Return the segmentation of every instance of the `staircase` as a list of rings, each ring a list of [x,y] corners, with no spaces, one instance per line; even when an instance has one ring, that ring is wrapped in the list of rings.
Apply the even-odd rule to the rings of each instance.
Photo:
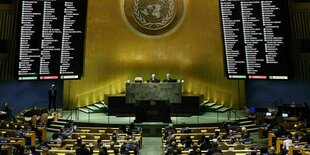
[[[224,105],[214,103],[214,102],[205,101],[201,104],[203,111],[204,112],[225,112],[231,109],[232,108],[226,107],[222,106]]]
[[[81,107],[80,106],[79,111],[86,113],[96,113],[107,112],[107,105],[102,101],[95,103],[94,104],[83,107]]]
[[[61,118],[59,119],[57,120],[59,121],[52,121],[47,129],[47,131],[52,132],[59,132],[61,128],[69,128],[71,123],[73,122],[70,120],[68,120]]]
[[[236,121],[238,122],[238,123],[241,128],[244,127],[250,132],[257,132],[259,129],[254,121],[247,118],[242,119]]]

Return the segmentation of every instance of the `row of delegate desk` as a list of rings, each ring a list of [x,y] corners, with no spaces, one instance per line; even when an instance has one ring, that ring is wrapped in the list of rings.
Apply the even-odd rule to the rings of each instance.
[[[183,151],[181,153],[182,155],[189,154],[189,150],[182,150],[183,146],[181,143],[181,139],[185,139],[185,137],[190,136],[190,137],[194,143],[197,143],[200,139],[201,141],[202,136],[213,136],[215,132],[215,131],[219,131],[221,135],[227,134],[225,129],[219,129],[219,127],[191,127],[193,128],[189,128],[191,132],[192,133],[181,133],[181,128],[176,128],[177,133],[174,133],[178,148],[179,148]],[[244,154],[252,152],[259,152],[259,150],[255,150],[249,149],[251,146],[255,146],[256,145],[255,143],[249,144],[241,144],[233,143],[235,144],[230,144],[226,143],[231,140],[229,139],[222,139],[222,142],[220,142],[220,147],[222,148],[222,152],[225,153],[229,152],[241,154]],[[167,142],[164,137],[164,132],[165,130],[166,129],[162,128],[162,144],[163,154],[165,154],[166,148],[166,142]],[[236,132],[235,138],[236,137],[241,137],[240,132]],[[204,153],[207,153],[207,150],[203,150],[200,152]],[[238,146],[243,146],[243,149],[237,149],[241,147]]]
[[[118,141],[120,145],[115,145],[116,148],[120,148],[121,144],[120,146],[121,143],[125,143],[127,140],[125,139],[126,135],[125,133],[121,133],[121,132],[122,131],[117,128],[103,127],[78,127],[78,129],[69,137],[65,139],[64,140],[69,148],[73,148],[73,147],[76,143],[76,137],[78,137],[82,138],[82,142],[86,144],[87,147],[90,147],[91,144],[93,144],[97,143],[97,140],[100,139],[102,140],[102,144],[108,148],[110,144],[111,140],[111,136],[113,135],[113,132],[117,132],[117,134],[119,137]],[[75,153],[75,150],[70,149],[72,150],[59,149],[60,145],[61,144],[48,144],[48,146],[52,148],[53,149],[48,150],[37,150],[40,152],[44,155],[47,155],[49,151],[55,153],[60,154],[71,153]],[[141,134],[142,132],[142,128],[141,131],[138,133],[133,134],[132,136],[139,146],[140,149],[142,146],[142,138]],[[108,149],[108,153],[112,155],[113,154],[114,155],[113,149],[112,151]],[[94,154],[98,154],[100,150],[94,150]],[[92,138],[88,139],[87,140],[87,135],[91,135]],[[129,151],[130,155],[133,155],[134,153],[133,151]],[[105,135],[105,138],[102,138],[102,135]]]
[[[23,128],[24,136],[26,137],[6,137],[8,138],[1,137],[0,145],[2,145],[1,151],[4,151],[8,153],[6,154],[12,154],[13,152],[12,146],[17,146],[17,145],[21,146],[25,146],[26,144],[26,139],[30,139],[30,146],[35,146],[36,142],[36,132],[34,131],[28,130],[26,126],[30,126],[24,124],[33,124],[28,122],[31,121],[33,115],[40,115],[48,111],[47,110],[46,108],[35,108],[31,109],[27,109],[25,110],[17,116],[17,119],[19,119],[22,121],[10,126],[9,125],[10,123],[1,122],[1,123],[6,125],[6,127],[1,126],[3,127],[0,130],[1,134],[3,135],[6,133],[12,132],[16,132],[17,125],[19,125]],[[47,130],[45,126],[37,126],[38,133],[39,132],[41,132],[42,137],[42,141],[47,139]],[[48,119],[54,119],[54,116],[48,116]],[[37,117],[38,121],[41,117]]]
[[[282,137],[284,138],[280,137],[276,137],[276,136],[271,130],[268,134],[268,147],[274,146],[273,145],[275,140],[275,143],[276,153],[280,153],[283,145],[284,140],[288,138]],[[307,144],[306,142],[293,142],[292,145],[293,146],[289,148],[289,155],[293,155],[293,152],[296,151],[302,152],[305,151],[310,151],[310,148],[304,148],[303,146]],[[295,130],[291,130],[291,134],[293,135],[295,134]],[[310,130],[309,128],[306,128],[307,132],[309,132]]]
[[[23,139],[28,138],[30,139],[30,144],[31,146],[35,146],[36,139],[36,135],[35,131],[32,131],[24,130],[25,136],[25,138],[21,138],[11,137],[9,138],[12,139],[15,143],[16,139],[17,141],[20,140],[24,142],[21,142],[21,145],[24,146],[25,144],[25,140]],[[42,133],[42,139],[45,140],[47,139],[47,134],[46,127],[38,127],[38,131]],[[16,130],[14,129],[0,129],[0,131],[3,135],[4,134],[7,132],[13,132]]]

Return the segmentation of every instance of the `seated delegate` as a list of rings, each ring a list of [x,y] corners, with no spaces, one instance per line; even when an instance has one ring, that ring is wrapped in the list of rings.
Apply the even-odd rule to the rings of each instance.
[[[157,79],[155,74],[152,74],[150,79],[147,81],[150,83],[159,83],[160,81],[158,78]]]
[[[163,81],[164,82],[177,82],[177,80],[172,78],[169,73],[167,74],[166,75],[166,76]]]

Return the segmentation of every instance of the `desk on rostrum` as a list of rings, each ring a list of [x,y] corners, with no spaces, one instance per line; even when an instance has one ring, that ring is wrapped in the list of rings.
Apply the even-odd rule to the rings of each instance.
[[[183,84],[174,82],[172,83],[126,83],[126,103],[137,103],[137,101],[169,101],[169,103],[181,103],[181,95],[182,85]]]

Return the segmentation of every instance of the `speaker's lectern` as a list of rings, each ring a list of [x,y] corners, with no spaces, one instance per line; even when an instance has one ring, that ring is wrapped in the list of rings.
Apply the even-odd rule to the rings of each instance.
[[[171,122],[170,113],[170,106],[169,101],[153,101],[148,100],[146,101],[138,101],[136,104],[136,116],[135,123],[150,122],[160,122],[169,123]]]

